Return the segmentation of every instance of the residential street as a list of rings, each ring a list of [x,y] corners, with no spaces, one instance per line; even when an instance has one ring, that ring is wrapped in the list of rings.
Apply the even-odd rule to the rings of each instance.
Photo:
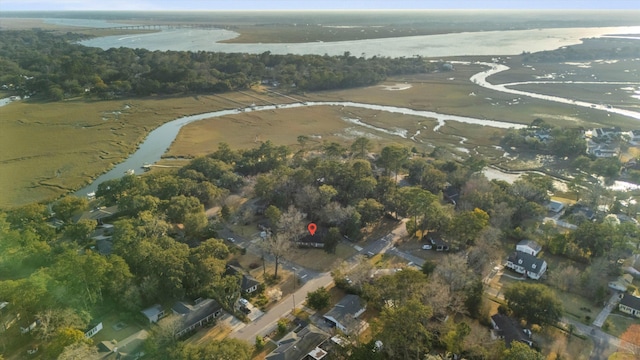
[[[238,326],[229,336],[235,338],[245,340],[252,344],[255,342],[256,335],[264,335],[268,333],[277,326],[277,321],[288,314],[294,307],[294,302],[296,307],[300,307],[305,300],[308,292],[314,291],[321,287],[325,287],[331,284],[333,280],[330,273],[322,273],[320,276],[309,280],[299,289],[293,294],[285,297],[274,307],[257,320],[251,323]]]

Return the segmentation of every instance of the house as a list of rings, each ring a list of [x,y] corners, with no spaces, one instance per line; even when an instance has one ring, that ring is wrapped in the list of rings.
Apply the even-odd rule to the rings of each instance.
[[[539,244],[532,240],[521,240],[516,246],[516,251],[518,251],[526,253],[535,256],[537,256],[539,252],[540,252],[542,248]]]
[[[640,298],[627,293],[624,293],[622,298],[619,303],[619,309],[620,311],[634,316],[640,318]]]
[[[154,305],[141,311],[141,312],[148,320],[150,324],[156,323],[162,318],[166,315],[161,305],[157,304]]]
[[[307,234],[299,239],[295,242],[297,246],[302,247],[324,248],[325,244],[325,239],[327,231],[321,228],[318,228],[314,235]]]
[[[615,281],[609,282],[608,286],[612,289],[615,290],[623,292],[628,290],[627,289],[632,283],[633,279],[632,275],[628,274],[625,274],[621,276]]]
[[[640,130],[633,130],[629,132],[630,140],[630,141],[637,144],[640,143]]]
[[[436,232],[429,232],[426,236],[427,240],[431,243],[433,249],[437,251],[447,251],[450,249],[449,245],[442,237],[440,233]]]
[[[329,338],[329,335],[314,325],[309,324],[295,330],[288,334],[278,342],[278,347],[265,358],[268,360],[306,360],[310,359],[319,360],[324,358],[328,353],[319,347],[324,342]]]
[[[593,210],[586,206],[582,205],[576,205],[571,209],[571,214],[577,216],[581,216],[591,221],[595,218],[595,213]]]
[[[524,274],[530,278],[536,280],[540,279],[543,275],[547,268],[547,264],[545,261],[527,253],[518,251],[516,251],[510,255],[507,261],[506,267],[510,268],[517,272],[517,273]]]
[[[209,323],[222,314],[222,307],[214,299],[197,299],[194,305],[187,304],[183,302],[176,302],[172,307],[172,311],[173,313],[182,317],[181,326],[180,325],[174,334],[178,338]]]
[[[357,334],[362,328],[362,320],[357,319],[366,309],[366,305],[360,297],[352,294],[349,294],[344,297],[329,311],[323,317],[327,322],[341,331],[346,334]]]
[[[102,225],[106,219],[113,217],[118,214],[119,210],[118,205],[107,207],[99,207],[89,211],[86,211],[77,216],[73,217],[73,221],[77,223],[80,220],[85,220],[83,219],[92,220],[96,220],[99,225]]]
[[[98,353],[88,359],[92,360],[107,359],[113,359],[132,360],[141,358],[144,354],[143,347],[144,343],[149,336],[149,333],[145,330],[141,330],[123,339],[116,341],[102,341],[97,344]],[[115,353],[117,355],[111,355]]]
[[[498,313],[491,317],[491,322],[493,330],[492,335],[498,338],[503,339],[507,348],[510,348],[513,341],[520,341],[531,346],[534,344],[531,340],[531,331],[527,329],[523,329],[516,320],[506,315]]]
[[[229,275],[238,275],[241,277],[240,281],[241,289],[242,293],[246,294],[250,294],[258,290],[260,283],[259,281],[249,274],[245,273],[240,267],[232,265],[227,265],[227,269],[226,274]]]
[[[564,208],[564,203],[558,201],[552,200],[546,206],[548,210],[552,212],[557,214],[561,212]]]

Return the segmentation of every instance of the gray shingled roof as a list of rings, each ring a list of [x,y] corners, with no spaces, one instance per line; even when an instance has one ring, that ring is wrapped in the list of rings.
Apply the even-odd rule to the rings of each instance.
[[[640,310],[640,298],[634,296],[627,293],[626,292],[620,302],[621,305],[624,305],[637,310]]]
[[[538,258],[527,253],[522,252],[516,251],[510,255],[508,260],[513,263],[519,265],[523,267],[528,271],[538,273],[543,264],[544,260]]]

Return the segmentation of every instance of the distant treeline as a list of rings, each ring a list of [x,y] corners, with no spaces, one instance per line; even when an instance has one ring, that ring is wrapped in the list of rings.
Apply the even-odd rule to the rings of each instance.
[[[640,43],[638,40],[613,38],[594,38],[583,40],[582,44],[571,46],[567,46],[554,50],[537,52],[535,53],[523,52],[523,63],[552,62],[577,61],[583,61],[603,59],[615,59],[636,58],[640,57]]]
[[[341,56],[297,55],[274,55],[269,52],[258,54],[170,51],[150,51],[145,49],[113,48],[105,50],[75,44],[85,36],[72,33],[61,35],[41,30],[25,31],[3,31],[0,40],[0,84],[18,92],[52,100],[56,100],[83,95],[97,96],[102,98],[150,95],[154,94],[215,93],[245,89],[258,82],[267,81],[280,87],[305,91],[336,89],[373,85],[391,75],[429,72],[435,65],[430,65],[420,57],[398,58],[375,57],[368,59],[352,56],[347,52]]]

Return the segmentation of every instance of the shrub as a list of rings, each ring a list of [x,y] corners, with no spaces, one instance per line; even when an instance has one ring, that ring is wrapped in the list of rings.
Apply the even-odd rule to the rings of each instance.
[[[277,326],[278,334],[282,335],[286,333],[287,329],[288,321],[285,319],[280,319],[279,321],[278,319]]]
[[[322,287],[312,292],[307,293],[307,302],[308,306],[315,310],[320,310],[328,306],[330,301],[330,295],[326,288]]]

